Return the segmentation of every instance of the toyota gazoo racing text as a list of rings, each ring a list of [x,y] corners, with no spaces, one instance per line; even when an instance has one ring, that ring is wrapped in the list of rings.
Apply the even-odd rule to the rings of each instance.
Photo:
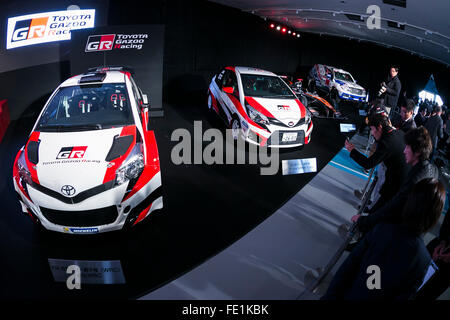
[[[295,147],[310,143],[313,125],[310,112],[298,99],[289,86],[278,76],[274,73],[258,69],[245,67],[227,67],[213,77],[208,90],[208,107],[216,112],[232,130],[233,138],[236,139],[240,136],[249,143],[272,147]]]
[[[335,106],[342,100],[361,103],[367,101],[367,96],[366,91],[362,86],[358,85],[350,73],[344,70],[316,63],[310,71],[308,77],[308,88],[312,93],[317,89],[329,95],[330,100]]]
[[[148,129],[148,119],[147,96],[142,94],[128,69],[120,67],[92,68],[87,73],[70,78],[61,84],[50,97],[40,114],[25,145],[17,154],[13,168],[13,182],[23,211],[48,230],[75,234],[96,233],[117,230],[135,225],[149,215],[152,211],[163,207],[159,158],[154,132]]]

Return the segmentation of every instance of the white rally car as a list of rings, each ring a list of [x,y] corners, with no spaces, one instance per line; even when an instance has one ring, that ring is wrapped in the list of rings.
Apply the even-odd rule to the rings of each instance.
[[[147,96],[143,94],[134,81],[130,70],[121,67],[91,68],[87,73],[70,78],[61,84],[50,97],[38,118],[26,143],[17,154],[13,168],[13,182],[23,211],[48,230],[76,234],[96,233],[117,230],[135,225],[149,215],[152,211],[163,207],[159,158],[154,132],[148,129],[148,120]]]
[[[313,125],[310,112],[298,99],[289,86],[278,76],[274,73],[255,68],[241,67],[226,67],[212,78],[208,91],[208,107],[216,112],[232,130],[233,138],[236,139],[240,136],[250,143],[262,146],[277,147],[295,147],[310,143]]]
[[[344,70],[333,67],[320,64],[316,64],[310,71],[308,78],[308,89],[312,92],[316,91],[316,89],[321,91],[327,95],[332,103],[336,107],[341,100],[360,103],[358,102],[366,102],[368,97],[367,96],[366,91],[362,86],[358,85],[351,74]]]

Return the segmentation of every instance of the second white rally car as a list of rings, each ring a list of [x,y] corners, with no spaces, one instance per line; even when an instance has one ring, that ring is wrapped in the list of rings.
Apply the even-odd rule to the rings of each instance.
[[[93,68],[87,73],[70,78],[61,84],[50,97],[38,118],[26,143],[17,154],[13,168],[13,182],[23,211],[48,230],[76,234],[96,233],[116,230],[135,225],[149,215],[152,211],[163,207],[159,158],[154,132],[148,129],[148,117],[147,98],[136,85],[130,70],[120,67]]]
[[[289,86],[278,76],[271,72],[259,69],[246,67],[226,67],[213,77],[208,90],[208,107],[216,112],[232,130],[233,138],[237,139],[240,136],[250,143],[262,146],[277,147],[295,147],[310,143],[313,126],[310,112],[298,99]]]
[[[308,88],[311,92],[315,92],[316,89],[326,94],[334,106],[337,107],[342,99],[343,100],[350,102],[360,103],[367,102],[368,98],[366,90],[358,84],[350,73],[344,70],[329,66],[320,64],[316,64],[311,69],[308,76]]]

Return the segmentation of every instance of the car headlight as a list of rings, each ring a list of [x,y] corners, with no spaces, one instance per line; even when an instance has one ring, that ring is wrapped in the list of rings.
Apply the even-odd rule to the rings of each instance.
[[[31,184],[32,181],[30,172],[26,163],[25,159],[24,150],[19,157],[17,164],[19,176],[20,177],[23,182],[24,180],[27,184]]]
[[[264,115],[259,112],[252,107],[250,105],[246,104],[247,112],[251,120],[257,123],[264,124],[266,125],[269,124],[269,119]]]
[[[142,143],[137,143],[132,150],[127,158],[121,166],[117,169],[116,174],[116,185],[122,184],[130,180],[138,178],[142,172],[144,168],[144,157],[142,149]]]
[[[306,112],[305,117],[305,123],[309,123],[310,122],[312,117],[311,113],[307,107],[305,107]]]

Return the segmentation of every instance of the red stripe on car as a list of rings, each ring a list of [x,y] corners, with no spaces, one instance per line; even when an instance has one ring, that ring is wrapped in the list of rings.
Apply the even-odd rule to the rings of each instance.
[[[116,171],[121,165],[123,162],[128,156],[134,146],[136,142],[136,128],[134,125],[130,126],[123,127],[120,136],[133,135],[133,141],[130,146],[126,153],[118,158],[111,161],[111,166],[107,168],[103,181],[103,183],[105,183],[115,179],[115,175]]]
[[[35,141],[36,143],[39,139],[40,132],[39,132],[36,131],[31,134],[26,147],[24,150],[24,155],[26,163],[32,179],[35,183],[39,184],[39,181],[35,164],[31,163],[28,158],[28,155],[27,148],[30,141]]]
[[[245,98],[249,105],[264,115],[271,118],[275,118],[272,114],[252,97],[247,97]]]
[[[146,163],[143,171],[141,175],[136,183],[130,193],[125,196],[122,202],[127,200],[135,194],[151,180],[160,170],[160,166],[159,155],[156,141],[155,136],[153,131],[148,131],[146,134],[146,145],[147,149],[146,156]]]
[[[246,112],[237,98],[231,94],[227,94],[230,99],[236,108],[239,114],[250,124],[262,130],[270,132],[263,128],[252,120],[250,119]]]
[[[295,99],[295,101],[299,107],[300,111],[300,119],[304,118],[306,115],[306,107],[297,99]]]
[[[17,165],[18,160],[22,152],[25,152],[23,151],[19,151],[16,156],[13,167],[13,177],[15,180],[17,185],[21,191],[25,196],[27,198],[31,201],[31,200],[27,192],[25,191],[20,182],[20,178]]]
[[[135,225],[144,219],[150,210],[153,204],[152,202],[152,204],[141,212],[136,220],[133,224],[133,226]]]

